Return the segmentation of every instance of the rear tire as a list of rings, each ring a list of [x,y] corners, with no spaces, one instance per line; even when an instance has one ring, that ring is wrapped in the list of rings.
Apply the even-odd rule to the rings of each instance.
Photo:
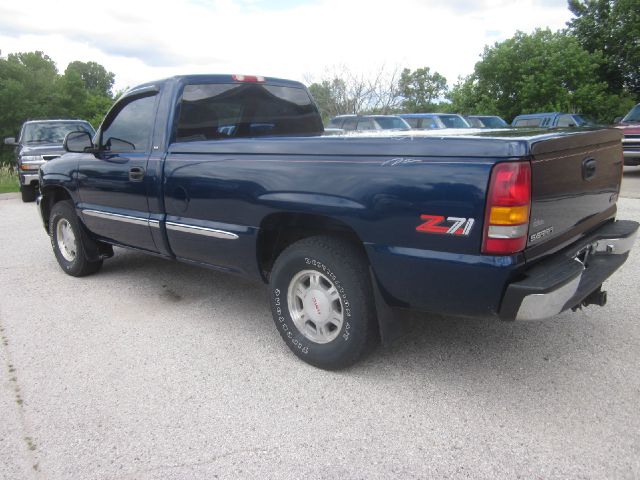
[[[85,276],[97,272],[102,265],[102,260],[92,261],[87,260],[86,251],[89,247],[96,248],[89,242],[95,242],[89,238],[82,228],[71,201],[65,200],[55,204],[50,212],[49,229],[51,242],[57,261],[65,273],[78,277]]]
[[[36,197],[36,190],[35,185],[20,185],[20,189],[22,201],[25,202],[31,202],[35,201]]]
[[[354,364],[376,345],[378,334],[372,290],[365,255],[349,242],[331,237],[311,237],[297,242],[285,249],[276,260],[270,279],[272,313],[277,329],[287,345],[300,359],[314,366],[329,370],[341,369]]]

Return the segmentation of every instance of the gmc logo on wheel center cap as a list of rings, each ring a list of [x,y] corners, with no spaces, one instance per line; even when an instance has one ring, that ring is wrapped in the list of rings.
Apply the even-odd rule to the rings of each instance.
[[[316,296],[312,296],[312,301],[316,309],[318,315],[321,315],[321,312],[320,307],[315,297]]]

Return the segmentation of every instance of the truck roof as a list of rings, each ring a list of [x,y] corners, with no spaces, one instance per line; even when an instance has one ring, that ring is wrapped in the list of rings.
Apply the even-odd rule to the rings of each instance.
[[[258,78],[262,81],[255,83],[262,83],[270,85],[284,86],[296,88],[306,88],[301,82],[272,77],[265,77],[252,75],[222,74],[188,74],[184,75],[178,75],[144,83],[135,86],[126,91],[125,95],[133,91],[155,86],[159,86],[169,81],[189,83],[237,83],[239,84],[252,82],[250,80],[238,80],[238,77]]]

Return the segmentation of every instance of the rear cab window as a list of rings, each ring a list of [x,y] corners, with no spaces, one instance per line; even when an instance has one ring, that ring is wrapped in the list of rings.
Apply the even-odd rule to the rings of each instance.
[[[342,126],[343,130],[355,130],[358,122],[358,118],[346,118]]]
[[[469,125],[460,117],[456,115],[440,115],[439,118],[444,124],[448,128],[469,128]]]
[[[306,89],[289,86],[251,83],[204,83],[186,85],[180,98],[178,118],[174,133],[174,142],[183,142],[248,137],[273,136],[319,135],[324,131],[317,109]]]
[[[536,127],[540,126],[541,119],[539,118],[522,118],[524,119],[519,119],[514,122],[514,126],[519,127]]]
[[[413,128],[415,128],[417,129],[419,125],[419,119],[414,117],[403,117],[406,122]]]
[[[577,126],[577,122],[574,119],[572,115],[561,115],[558,120],[557,126],[560,127],[572,127]]]
[[[360,119],[357,124],[357,130],[372,130],[376,129],[374,122],[370,119],[366,118],[364,119]]]

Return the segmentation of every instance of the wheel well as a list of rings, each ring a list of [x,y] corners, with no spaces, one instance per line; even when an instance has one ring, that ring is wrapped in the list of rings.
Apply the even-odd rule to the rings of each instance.
[[[44,223],[47,233],[49,230],[49,218],[51,210],[56,203],[63,200],[72,200],[70,195],[63,187],[46,187],[42,192],[42,197],[40,205]]]
[[[257,257],[261,274],[264,280],[267,281],[271,270],[276,259],[284,249],[296,241],[313,236],[328,235],[346,240],[358,247],[366,258],[366,254],[362,241],[351,227],[339,220],[320,215],[293,213],[276,213],[268,216],[262,221],[257,241]]]

